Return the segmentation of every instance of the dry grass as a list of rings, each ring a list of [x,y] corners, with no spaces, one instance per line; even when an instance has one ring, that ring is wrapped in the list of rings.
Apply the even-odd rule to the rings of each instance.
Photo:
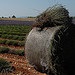
[[[0,18],[0,20],[11,20],[22,21],[34,21],[36,19],[34,18]]]
[[[41,28],[41,30],[46,27],[50,27],[62,25],[67,25],[71,24],[71,17],[70,19],[68,10],[61,5],[57,4],[59,5],[55,5],[51,7],[50,7],[44,11],[44,12],[37,16],[33,27],[37,27]]]

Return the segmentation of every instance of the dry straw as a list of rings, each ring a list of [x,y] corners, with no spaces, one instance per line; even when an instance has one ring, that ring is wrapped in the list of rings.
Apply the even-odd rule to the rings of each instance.
[[[41,28],[41,30],[46,27],[50,27],[62,25],[70,25],[72,20],[71,19],[69,16],[69,13],[67,9],[62,6],[63,5],[57,4],[59,5],[55,5],[51,7],[50,7],[42,13],[36,17],[35,23],[34,23],[33,27],[37,27]]]

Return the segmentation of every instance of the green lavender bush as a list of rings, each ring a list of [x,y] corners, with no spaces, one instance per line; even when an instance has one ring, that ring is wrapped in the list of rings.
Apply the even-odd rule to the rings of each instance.
[[[3,73],[14,71],[12,69],[12,67],[9,62],[2,58],[0,58],[0,72]]]

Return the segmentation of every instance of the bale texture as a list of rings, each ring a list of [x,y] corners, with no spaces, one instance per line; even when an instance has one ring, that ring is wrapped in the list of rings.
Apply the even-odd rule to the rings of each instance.
[[[36,67],[36,68],[39,68],[40,71],[44,71],[48,70],[49,61],[48,63],[49,59],[49,53],[48,55],[50,47],[50,42],[53,36],[56,31],[57,30],[61,27],[54,27],[52,28],[47,28],[49,29],[45,28],[43,31],[39,32],[37,28],[32,29],[27,38],[26,44],[25,47],[26,58],[29,60],[29,64],[30,63]],[[37,66],[39,67],[37,67],[35,66]]]

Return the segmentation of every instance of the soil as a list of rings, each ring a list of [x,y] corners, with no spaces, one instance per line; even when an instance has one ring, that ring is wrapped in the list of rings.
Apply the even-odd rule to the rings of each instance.
[[[29,65],[29,64],[25,58],[25,56],[21,56],[9,54],[0,54],[0,58],[6,59],[6,60],[10,62],[10,63],[14,68],[15,69],[14,72],[10,73],[2,74],[3,75],[47,75],[45,73],[41,73],[35,70],[33,66]],[[0,75],[1,75],[1,74],[0,73]]]
[[[23,47],[18,46],[8,45],[0,44],[0,47],[7,47],[11,49],[12,50],[13,49],[17,50],[21,50],[25,48]]]

